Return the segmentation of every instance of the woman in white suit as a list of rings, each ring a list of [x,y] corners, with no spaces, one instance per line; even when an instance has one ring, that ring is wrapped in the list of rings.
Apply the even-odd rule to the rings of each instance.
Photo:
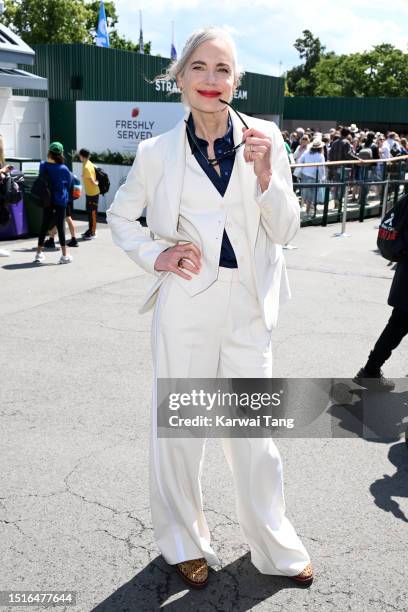
[[[141,143],[126,182],[118,191],[107,215],[114,241],[142,268],[157,277],[140,311],[144,312],[154,305],[152,340],[154,371],[150,474],[150,493],[153,525],[158,546],[164,558],[191,587],[201,588],[208,583],[208,566],[220,563],[210,544],[210,534],[203,511],[200,479],[205,439],[157,437],[156,381],[160,378],[270,378],[272,374],[271,330],[276,324],[279,299],[290,294],[281,247],[293,238],[299,228],[299,206],[293,191],[287,156],[279,129],[272,123],[237,114],[228,107],[240,78],[233,40],[224,30],[211,27],[192,33],[179,59],[170,66],[166,77],[176,79],[188,110],[184,118],[171,131]],[[230,438],[222,440],[224,452],[233,475],[236,490],[238,519],[251,551],[251,561],[262,573],[288,576],[305,585],[310,585],[314,576],[309,556],[286,516],[280,454],[271,438]],[[137,221],[146,205],[150,236]]]

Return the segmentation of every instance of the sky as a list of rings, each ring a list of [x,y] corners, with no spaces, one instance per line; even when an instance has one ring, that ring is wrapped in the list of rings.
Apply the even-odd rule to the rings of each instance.
[[[115,0],[119,20],[118,29],[121,34],[137,43],[139,35],[139,10],[142,10],[144,41],[152,41],[152,53],[170,57],[171,21],[175,21],[175,43],[179,55],[187,37],[192,31],[203,26],[214,25],[225,27],[233,36],[237,45],[239,62],[244,70],[280,77],[282,72],[300,63],[298,55],[292,45],[305,29],[311,30],[314,35],[319,37],[326,50],[338,53],[350,53],[369,49],[374,45],[387,42],[408,52],[408,0],[288,0]]]

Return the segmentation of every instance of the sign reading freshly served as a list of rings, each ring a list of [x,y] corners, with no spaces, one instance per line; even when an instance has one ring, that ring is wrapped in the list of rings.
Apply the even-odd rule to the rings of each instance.
[[[109,150],[115,152],[134,154],[140,142],[144,140],[168,131],[184,116],[184,106],[180,103],[153,102],[77,101],[76,106],[76,141],[78,150],[83,147],[98,153]]]

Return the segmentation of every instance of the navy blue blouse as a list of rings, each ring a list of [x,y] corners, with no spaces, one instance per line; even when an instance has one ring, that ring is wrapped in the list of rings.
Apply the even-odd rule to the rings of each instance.
[[[199,152],[198,147],[204,156],[208,158],[208,142],[196,136],[194,122],[191,112],[188,121],[188,125],[193,134],[198,146],[197,148],[187,129],[187,135],[192,153],[200,166],[212,182],[222,197],[225,195],[232,172],[235,158],[235,152],[224,159],[220,160],[219,165],[221,175],[213,168]],[[219,266],[229,268],[237,268],[238,266],[234,251],[227,234],[224,228],[220,257]],[[214,145],[215,156],[219,157],[227,151],[231,150],[234,146],[233,135],[233,128],[230,116],[228,114],[228,130],[224,136],[215,140]]]

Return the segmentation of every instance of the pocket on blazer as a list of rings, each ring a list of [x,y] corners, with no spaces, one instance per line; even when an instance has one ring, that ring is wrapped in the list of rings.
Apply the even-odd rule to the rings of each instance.
[[[160,287],[171,272],[167,271],[162,275],[154,282],[145,295],[142,304],[138,309],[139,314],[143,314],[149,311],[154,305],[156,301]]]

